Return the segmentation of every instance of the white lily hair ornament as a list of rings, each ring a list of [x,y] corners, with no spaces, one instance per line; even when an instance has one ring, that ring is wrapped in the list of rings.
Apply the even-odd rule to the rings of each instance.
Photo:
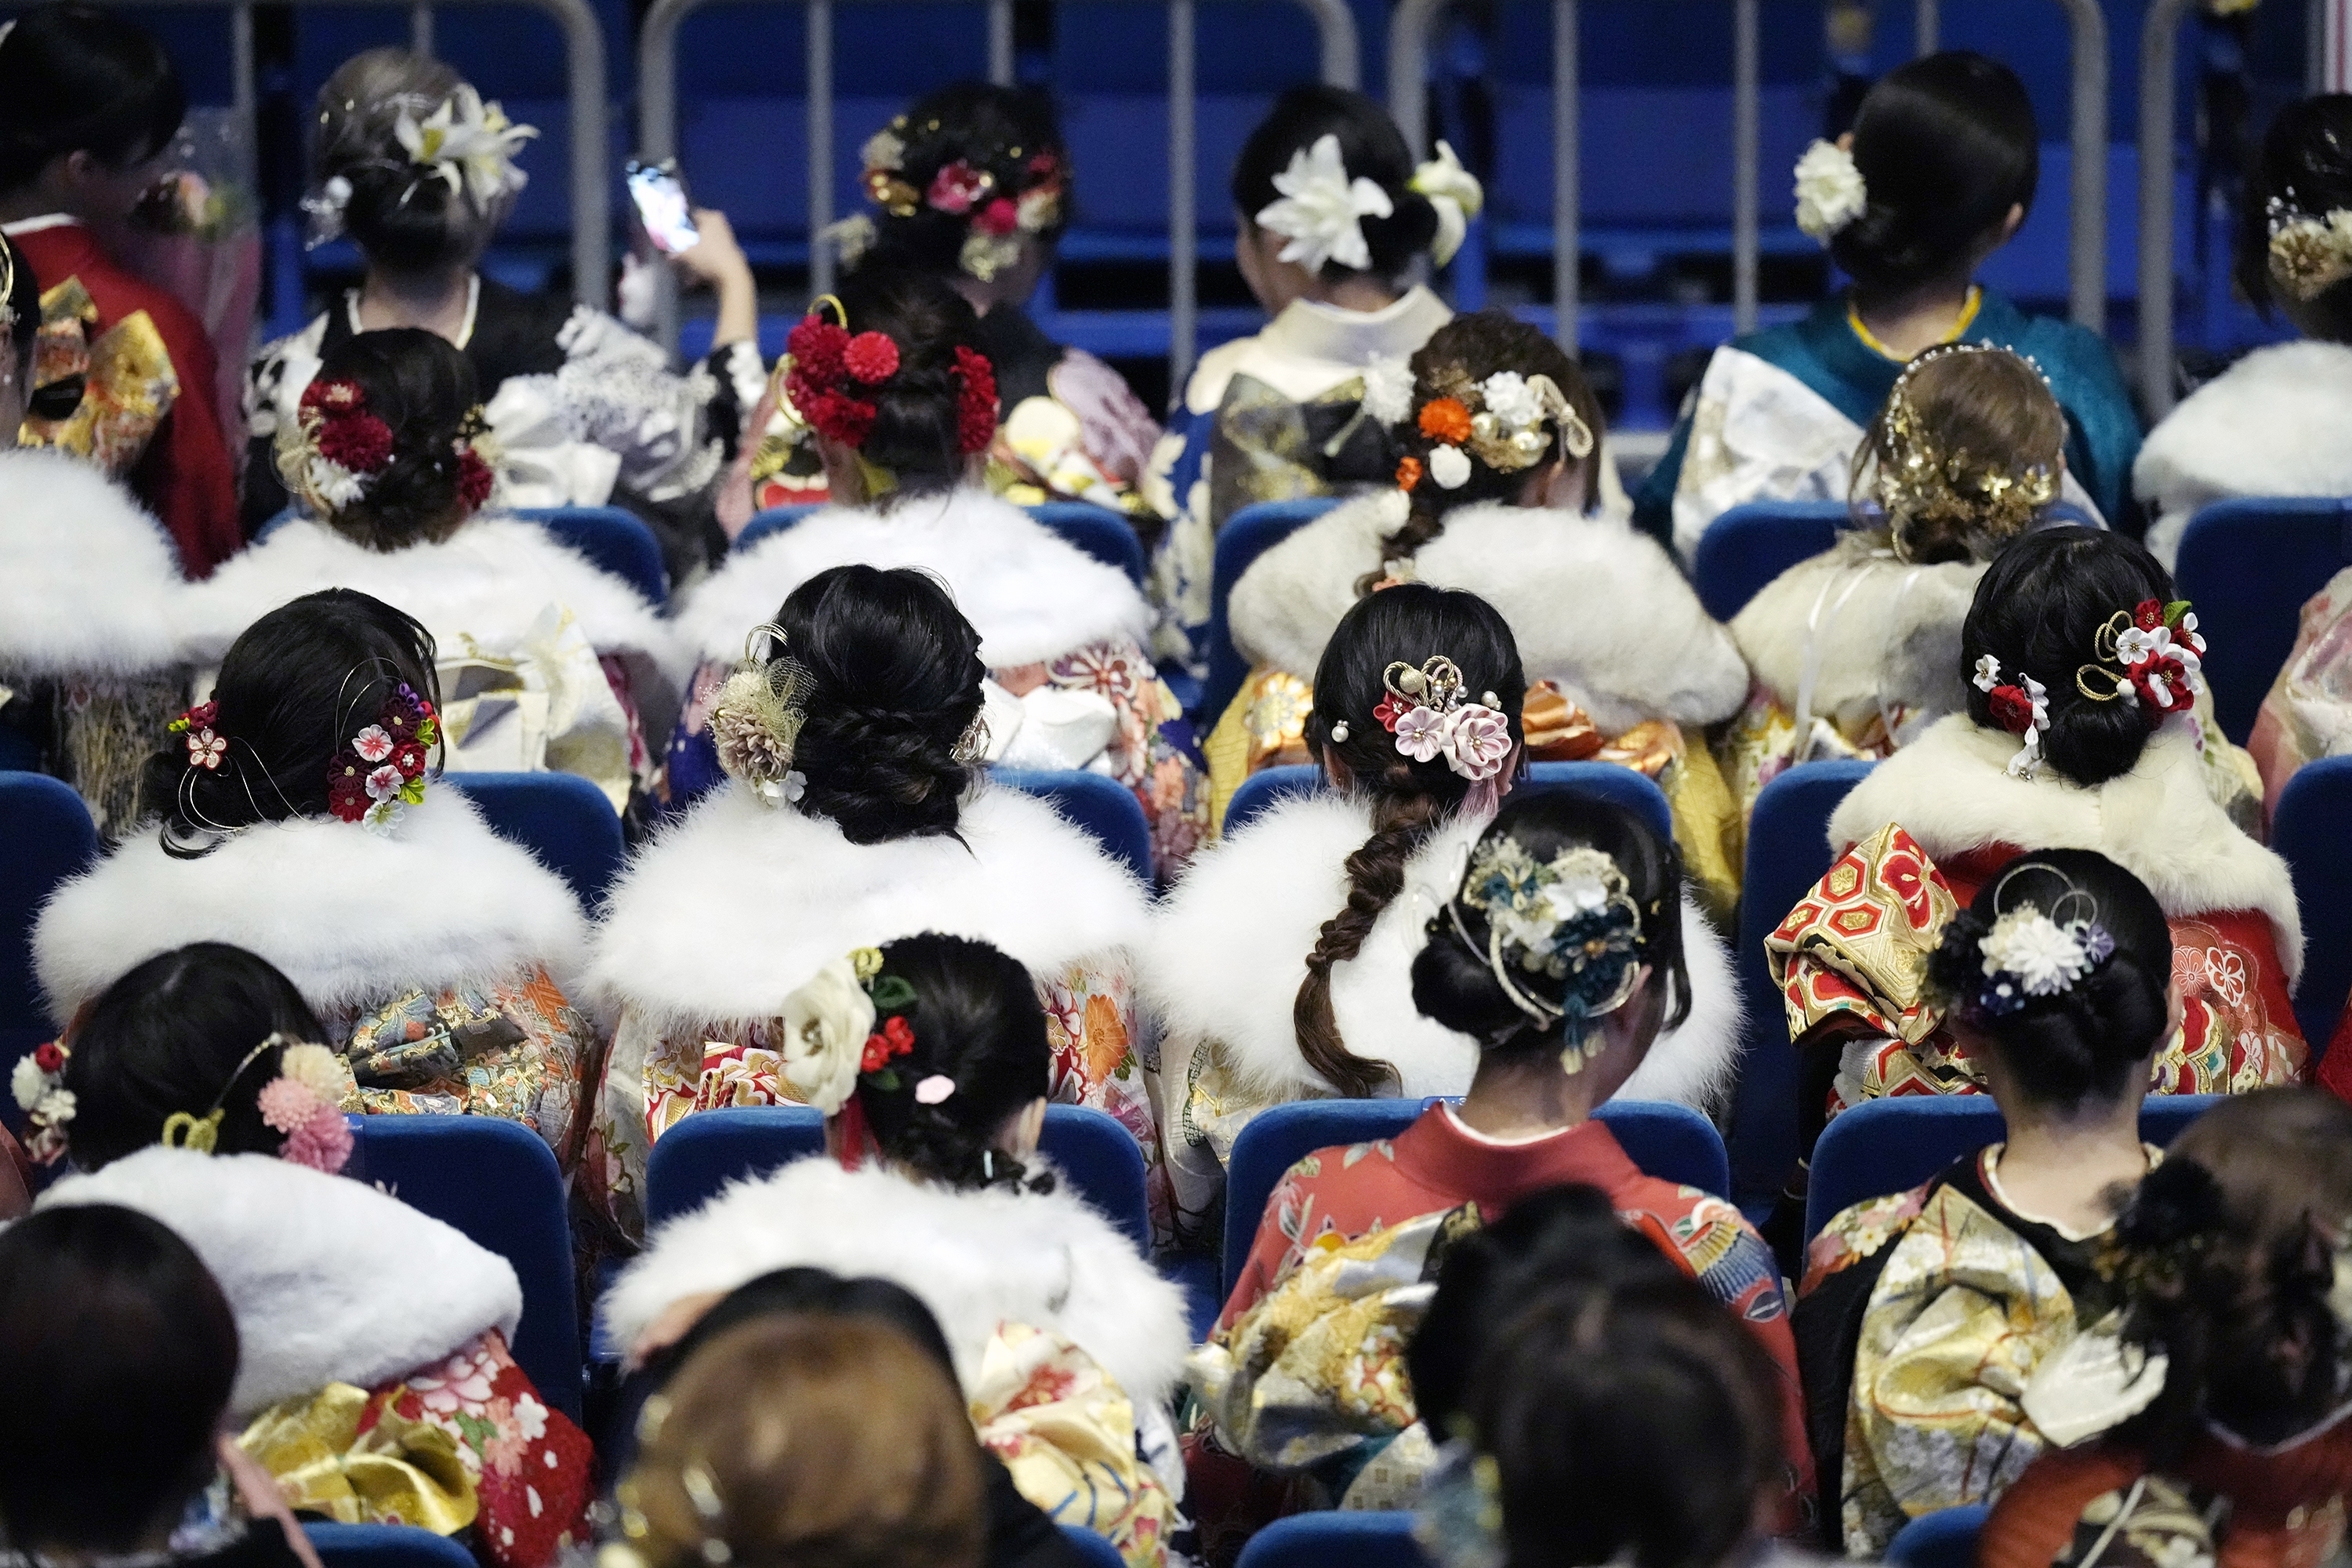
[[[1438,217],[1438,230],[1431,245],[1431,258],[1437,267],[1446,266],[1459,251],[1466,235],[1467,222],[1483,211],[1483,184],[1463,166],[1451,146],[1442,139],[1435,142],[1437,157],[1417,165],[1408,188],[1429,200]]]
[[[520,192],[528,177],[511,160],[523,144],[539,134],[537,128],[510,122],[496,100],[486,104],[470,85],[461,84],[421,121],[404,106],[394,121],[394,134],[412,163],[428,168],[446,184],[453,195],[467,195],[477,209],[487,213],[497,201]]]
[[[1286,170],[1272,179],[1279,198],[1254,216],[1256,226],[1287,239],[1277,259],[1298,264],[1313,274],[1332,261],[1353,270],[1369,270],[1371,257],[1360,226],[1362,217],[1391,217],[1394,209],[1390,195],[1377,183],[1366,177],[1349,178],[1336,134],[1325,134],[1307,149],[1295,151]]]
[[[1867,185],[1850,152],[1833,142],[1816,139],[1795,165],[1796,223],[1801,230],[1824,246],[1868,209]]]

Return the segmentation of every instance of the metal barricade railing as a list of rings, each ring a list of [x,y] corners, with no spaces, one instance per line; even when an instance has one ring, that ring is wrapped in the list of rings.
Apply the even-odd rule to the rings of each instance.
[[[1171,385],[1181,391],[1196,354],[1198,308],[1197,286],[1195,0],[1162,0],[1167,12],[1170,77],[1169,127],[1170,350]],[[809,153],[808,221],[812,294],[823,294],[834,285],[834,257],[822,234],[834,221],[833,81],[832,19],[834,5],[866,0],[784,0],[805,6],[806,109]],[[650,162],[677,155],[677,37],[684,18],[712,0],[656,0],[644,20],[639,36],[639,156]],[[1355,88],[1359,79],[1357,30],[1346,0],[1296,0],[1318,25],[1322,79],[1333,85]],[[989,0],[990,79],[1007,82],[1013,77],[1011,0]],[[674,296],[666,296],[659,331],[667,345],[677,343]]]
[[[2070,314],[2078,322],[2104,331],[2107,66],[2105,22],[2096,0],[2056,0],[2067,16],[2072,47]],[[1553,258],[1557,340],[1573,352],[1578,343],[1580,310],[1579,53],[1576,37],[1579,0],[1550,0],[1553,26]],[[1759,230],[1760,83],[1759,0],[1733,0],[1733,296],[1736,331],[1751,331],[1757,322]],[[1401,0],[1391,16],[1388,48],[1390,105],[1394,117],[1417,156],[1430,151],[1426,78],[1430,33],[1450,0]],[[1937,0],[1916,0],[1916,27],[1922,53],[1932,52],[1939,27]],[[2188,0],[2158,0],[2158,4],[2184,5]]]
[[[439,5],[511,5],[537,9],[553,17],[564,35],[567,66],[573,292],[579,301],[601,308],[608,302],[612,262],[604,46],[598,21],[586,0],[436,0]],[[254,58],[253,0],[107,0],[110,5],[145,6],[225,4],[231,16],[232,108],[246,146],[257,153],[257,86]],[[432,37],[431,7],[401,0],[289,0],[295,7],[374,5],[404,7],[410,11],[412,41],[429,51]]]

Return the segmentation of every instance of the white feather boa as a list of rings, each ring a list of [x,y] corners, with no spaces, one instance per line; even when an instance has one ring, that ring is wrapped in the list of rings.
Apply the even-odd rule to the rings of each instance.
[[[1731,622],[1731,633],[1756,677],[1783,706],[1794,711],[1810,647],[1819,654],[1810,710],[1816,716],[1856,720],[1898,704],[1916,712],[1950,713],[1965,706],[1966,692],[1959,677],[1961,626],[1986,567],[1970,562],[1906,566],[1862,533],[1847,533],[1833,548],[1788,569],[1759,592]]]
[[[272,1404],[341,1381],[366,1389],[425,1368],[494,1327],[511,1338],[523,1305],[511,1265],[454,1229],[370,1185],[257,1154],[212,1156],[159,1146],[144,1150],[92,1173],[70,1175],[42,1196],[37,1208],[114,1204],[146,1214],[181,1236],[218,1282],[236,1321],[241,1352],[230,1413],[240,1421]]]
[[[968,1387],[998,1323],[1009,1321],[1061,1333],[1095,1357],[1141,1408],[1164,1404],[1181,1374],[1191,1339],[1181,1290],[1157,1274],[1124,1235],[1063,1184],[1045,1195],[996,1189],[962,1193],[906,1178],[877,1165],[848,1173],[829,1158],[812,1156],[759,1179],[732,1184],[704,1206],[656,1230],[645,1253],[626,1268],[601,1307],[607,1331],[619,1344],[630,1345],[669,1304],[690,1294],[727,1291],[772,1270],[798,1265],[890,1280],[919,1297],[938,1318]]]
[[[1528,681],[1552,679],[1606,731],[1613,735],[1654,717],[1702,726],[1732,715],[1746,696],[1748,674],[1728,632],[1712,620],[1663,548],[1622,521],[1481,502],[1451,513],[1442,534],[1418,550],[1412,566],[1419,581],[1486,598],[1510,625]],[[1235,646],[1253,661],[1310,679],[1339,621],[1358,603],[1357,582],[1381,565],[1383,542],[1405,522],[1408,500],[1401,491],[1385,490],[1346,502],[1291,535],[1255,562],[1233,592],[1230,613]]]
[[[374,1003],[404,989],[505,981],[543,964],[561,984],[576,976],[585,951],[585,923],[567,885],[524,849],[495,836],[461,793],[441,784],[386,837],[332,818],[302,818],[245,828],[198,859],[166,856],[153,825],[130,837],[96,867],[62,886],[41,912],[32,940],[37,971],[53,1016],[63,1020],[132,967],[156,955],[201,940],[246,947],[280,969],[319,1012]]]
[[[1047,805],[1011,790],[984,785],[966,802],[957,837],[928,837],[863,846],[850,843],[833,821],[766,805],[731,782],[640,853],[612,893],[595,946],[592,980],[600,1001],[630,1006],[666,1026],[771,1015],[820,967],[852,948],[929,931],[988,941],[1045,978],[1074,960],[1137,947],[1147,931],[1147,896],[1133,876]]]
[[[2352,494],[2352,346],[2308,340],[2259,348],[2182,401],[2147,437],[2133,466],[2133,490],[2154,513],[2147,545],[2169,570],[2173,568],[2181,535],[2195,510],[2212,501],[2240,496],[2336,497]]]
[[[0,450],[0,670],[22,676],[137,676],[163,669],[176,660],[175,627],[188,586],[182,578],[174,547],[162,527],[121,487],[86,460],[52,449]]]
[[[800,584],[829,568],[847,564],[919,568],[940,578],[982,637],[981,656],[990,668],[1001,669],[1053,659],[1093,643],[1118,637],[1145,638],[1151,616],[1139,592],[1121,571],[1089,557],[1016,508],[978,489],[965,489],[943,495],[914,497],[886,511],[832,507],[730,557],[724,567],[697,588],[679,613],[681,635],[698,658],[730,662],[740,658],[750,630],[772,619],[785,598]]]
[[[1160,907],[1141,968],[1144,989],[1173,1035],[1217,1041],[1235,1074],[1253,1092],[1277,1100],[1334,1092],[1298,1054],[1292,1005],[1321,925],[1345,905],[1347,882],[1342,862],[1370,836],[1370,808],[1360,797],[1318,795],[1287,800],[1200,858]],[[1331,1002],[1341,1036],[1354,1054],[1395,1067],[1403,1098],[1465,1094],[1476,1064],[1477,1043],[1423,1017],[1411,998],[1410,970],[1429,920],[1443,910],[1484,822],[1458,817],[1441,826],[1408,864],[1404,889],[1379,917],[1357,958],[1333,970]],[[1739,1053],[1743,1012],[1727,951],[1686,898],[1682,929],[1695,998],[1682,1026],[1661,1037],[1620,1094],[1626,1099],[1674,1100],[1712,1111],[1727,1093]]]
[[[1999,844],[2023,848],[2081,848],[2102,853],[2144,881],[2169,917],[2187,917],[2211,911],[2254,910],[2269,917],[2290,987],[2299,979],[2303,960],[2302,929],[2294,890],[2284,861],[2239,830],[2206,791],[2195,732],[2183,721],[2170,721],[2150,737],[2136,766],[2121,776],[2086,789],[2044,767],[2034,781],[2013,778],[2005,770],[2018,749],[2015,736],[1978,727],[1963,713],[1942,720],[1874,769],[1849,793],[1829,821],[1829,847],[1839,852],[1890,823],[1898,824],[1935,859]]]

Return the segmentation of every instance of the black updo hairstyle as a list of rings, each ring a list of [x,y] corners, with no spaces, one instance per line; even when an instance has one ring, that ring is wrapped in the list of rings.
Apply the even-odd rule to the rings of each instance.
[[[219,1286],[187,1243],[156,1219],[121,1205],[68,1205],[45,1209],[0,1230],[0,1385],[8,1391],[9,1420],[0,1424],[0,1540],[31,1558],[139,1552],[159,1527],[168,1527],[216,1472],[215,1434],[232,1395],[240,1356],[236,1324]]]
[[[993,178],[991,198],[1013,198],[1052,178],[1061,179],[1060,214],[1051,227],[1032,236],[1045,246],[1055,244],[1066,226],[1070,206],[1067,153],[1050,99],[1035,89],[964,80],[940,88],[918,100],[893,127],[904,148],[899,177],[919,193],[927,192],[941,168],[960,160]],[[904,216],[877,206],[874,248],[859,262],[860,268],[908,268],[946,278],[961,273],[961,253],[975,214],[948,214],[923,202]],[[1040,153],[1051,154],[1059,165],[1058,174],[1041,174],[1031,166]]]
[[[994,1148],[995,1136],[1008,1120],[1048,1094],[1051,1056],[1045,1016],[1032,976],[1023,964],[986,942],[928,932],[884,945],[881,975],[905,980],[917,998],[904,1015],[914,1031],[914,1051],[891,1062],[898,1087],[886,1090],[862,1079],[856,1091],[877,1142],[886,1155],[959,1191],[998,1186],[1045,1193],[1055,1185],[1050,1171],[1028,1174],[1020,1160]],[[921,1104],[915,1090],[923,1080],[941,1074],[954,1081],[954,1092],[935,1105]]]
[[[1367,275],[1391,283],[1402,278],[1417,257],[1428,250],[1438,232],[1438,213],[1427,198],[1409,188],[1416,165],[1405,141],[1389,113],[1376,100],[1351,89],[1322,84],[1305,84],[1286,90],[1245,142],[1234,166],[1230,192],[1239,218],[1254,226],[1257,214],[1280,198],[1273,181],[1286,171],[1295,154],[1309,151],[1325,135],[1336,136],[1349,179],[1370,179],[1388,195],[1393,208],[1391,217],[1364,216],[1360,221],[1371,265],[1361,272],[1329,260],[1319,275],[1330,283]]]
[[[2239,217],[2233,274],[2238,289],[2266,316],[2285,299],[2270,268],[2270,230],[2274,203],[2282,218],[2303,216],[2323,220],[2330,211],[2352,209],[2352,93],[2316,95],[2282,109],[2267,132],[2245,184]],[[2352,342],[2352,279],[2347,279],[2295,307],[2315,334],[2336,342]]]
[[[1678,848],[1637,814],[1613,802],[1557,788],[1516,795],[1506,802],[1479,840],[1481,846],[1513,837],[1538,865],[1580,845],[1604,853],[1627,879],[1629,894],[1640,910],[1640,948],[1635,960],[1652,967],[1651,985],[1671,985],[1670,1007],[1662,1027],[1671,1030],[1686,1019],[1692,1000],[1682,929],[1682,869]],[[1457,900],[1454,912],[1440,911],[1427,923],[1427,942],[1413,961],[1411,974],[1415,1007],[1435,1023],[1479,1040],[1485,1050],[1534,1058],[1559,1052],[1564,1019],[1540,1024],[1512,1002],[1486,960],[1488,927],[1486,912]],[[1559,1003],[1568,982],[1521,971],[1513,983],[1547,1003]]]
[[[1356,789],[1370,798],[1373,832],[1344,864],[1349,883],[1346,907],[1322,925],[1294,1004],[1295,1035],[1307,1065],[1345,1097],[1368,1098],[1395,1078],[1389,1063],[1356,1057],[1339,1035],[1330,994],[1332,967],[1357,956],[1381,914],[1402,890],[1405,868],[1441,820],[1464,803],[1471,783],[1451,770],[1442,755],[1418,762],[1402,753],[1373,712],[1388,695],[1383,677],[1391,662],[1419,666],[1441,654],[1454,661],[1463,674],[1465,700],[1480,701],[1491,692],[1516,746],[1524,741],[1519,716],[1527,683],[1511,629],[1491,605],[1469,593],[1407,583],[1370,595],[1343,616],[1318,662],[1306,734],[1309,747],[1345,764]],[[1347,725],[1347,739],[1335,740],[1335,726]]]
[[[1980,656],[1997,657],[2004,683],[2029,673],[2046,688],[2049,725],[2041,744],[2049,766],[2081,786],[2095,786],[2132,769],[2151,735],[2143,709],[2122,698],[2101,701],[2083,695],[2075,681],[2081,666],[2098,663],[2094,639],[2117,611],[2131,612],[2144,600],[2170,603],[2175,595],[2170,575],[2141,544],[2119,534],[2070,524],[2031,532],[2005,547],[1980,579],[1962,629],[1960,671],[1971,720],[1985,729],[2001,728],[1991,717],[1990,694],[1974,687],[1972,677]]]
[[[2032,1103],[2070,1113],[2086,1099],[2112,1103],[2137,1076],[2145,1079],[2148,1059],[2168,1037],[2172,940],[2168,921],[2152,893],[2132,874],[2095,850],[2058,849],[2031,852],[2008,864],[1948,925],[1927,961],[1927,979],[1937,994],[1956,1000],[1975,994],[1986,981],[1980,945],[1999,917],[2027,904],[2062,924],[2078,918],[2094,921],[2114,940],[2112,955],[2063,993],[2044,997],[2028,996],[2018,1011],[1970,1022]]]
[[[387,552],[450,538],[471,514],[460,497],[458,442],[480,400],[474,368],[465,353],[436,333],[413,327],[355,333],[326,347],[317,376],[322,380],[351,380],[362,388],[368,413],[383,421],[394,436],[390,465],[371,479],[364,497],[331,512],[326,521],[336,531],[372,550]]]
[[[314,187],[340,176],[352,189],[342,213],[342,226],[373,264],[397,273],[433,273],[478,258],[511,207],[511,197],[500,197],[482,208],[469,193],[453,189],[429,168],[414,163],[396,139],[394,127],[403,110],[420,122],[467,84],[458,73],[444,62],[397,47],[368,49],[340,66],[319,90],[314,119]]]
[[[210,700],[218,706],[213,727],[228,747],[218,769],[191,766],[183,737],[175,735],[146,763],[142,778],[142,805],[162,814],[163,850],[185,859],[211,852],[227,831],[260,823],[329,816],[330,765],[353,735],[371,723],[401,683],[438,708],[435,639],[417,621],[388,604],[355,590],[336,588],[308,595],[268,613],[240,635],[226,651]]]
[[[2189,1125],[2142,1184],[2116,1226],[2132,1289],[2125,1338],[2169,1359],[2157,1399],[2118,1434],[2164,1464],[2184,1453],[2211,1421],[2252,1447],[2282,1444],[2333,1415],[2344,1405],[2347,1330],[2330,1305],[2339,1246],[2352,1219],[2352,1110],[2323,1090],[2279,1086],[2224,1099]]]
[[[974,764],[959,760],[955,752],[982,708],[980,637],[937,579],[919,570],[852,564],[823,571],[795,589],[779,611],[776,623],[788,634],[785,651],[810,677],[793,765],[806,780],[797,808],[835,821],[852,843],[871,844],[908,837],[954,835]]]
[[[110,167],[123,168],[162,152],[177,133],[186,112],[186,94],[166,52],[154,37],[134,24],[89,5],[69,4],[41,5],[16,17],[0,42],[0,192],[29,185],[54,159],[84,150]]]
[[[5,251],[10,286],[0,305],[13,319],[8,342],[10,363],[19,395],[29,399],[32,390],[30,383],[35,350],[41,323],[40,284],[28,258],[15,242],[0,234],[0,251]]]
[[[1833,262],[1865,290],[1902,290],[1954,270],[2015,206],[2030,211],[2038,180],[2039,135],[2031,102],[2021,80],[2008,67],[1973,51],[1951,50],[1916,59],[1887,73],[1864,96],[1853,128],[1852,155],[1867,188],[1867,210],[1834,235],[1828,247]]]
[[[177,1111],[202,1118],[216,1103],[223,1112],[215,1152],[278,1154],[285,1138],[264,1122],[257,1102],[261,1089],[277,1077],[282,1047],[259,1048],[274,1035],[289,1043],[323,1043],[327,1037],[318,1018],[291,982],[269,963],[243,949],[219,942],[198,942],[151,958],[117,980],[98,997],[75,1027],[63,1082],[77,1098],[68,1151],[77,1168],[94,1171],[159,1142],[166,1120]]]
[[[879,331],[899,349],[900,367],[879,389],[859,389],[876,404],[876,418],[858,453],[869,463],[891,473],[897,488],[876,500],[886,507],[911,497],[952,489],[964,482],[970,461],[959,441],[959,405],[962,389],[954,353],[959,346],[979,352],[977,319],[970,303],[940,277],[929,272],[867,265],[850,274],[836,289],[845,328],[853,334]]]

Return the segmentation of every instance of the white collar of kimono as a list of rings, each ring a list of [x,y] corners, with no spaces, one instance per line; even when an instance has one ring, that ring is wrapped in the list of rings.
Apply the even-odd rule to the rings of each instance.
[[[481,280],[478,272],[468,278],[467,305],[457,333],[452,342],[460,351],[467,347],[476,327]],[[352,289],[346,292],[347,316],[350,329],[354,335],[366,331],[360,314],[361,289]]]
[[[0,225],[0,234],[10,237],[63,226],[79,226],[80,220],[71,215],[64,213],[49,213]]]
[[[1294,300],[1260,334],[1260,345],[1280,354],[1360,366],[1377,356],[1402,357],[1418,350],[1437,329],[1452,318],[1450,309],[1426,287],[1417,285],[1390,305],[1375,311],[1352,310],[1305,299]]]

